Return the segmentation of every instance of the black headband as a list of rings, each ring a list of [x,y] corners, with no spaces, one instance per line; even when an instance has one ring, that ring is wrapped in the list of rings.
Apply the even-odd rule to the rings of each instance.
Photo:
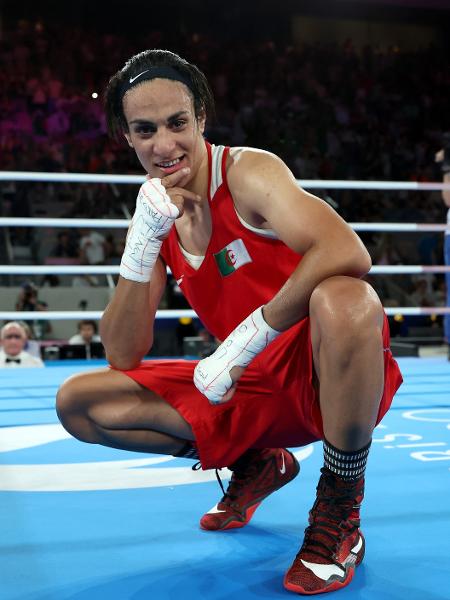
[[[131,77],[128,75],[122,84],[121,91],[121,97],[122,99],[128,90],[146,80],[152,80],[156,78],[162,78],[181,82],[189,88],[193,92],[191,79],[189,77],[182,74],[173,67],[150,67]]]

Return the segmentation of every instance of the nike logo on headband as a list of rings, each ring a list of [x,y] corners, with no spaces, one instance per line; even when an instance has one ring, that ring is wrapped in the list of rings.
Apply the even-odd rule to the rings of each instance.
[[[140,77],[144,74],[150,70],[148,69],[140,73],[134,77],[133,77],[129,79],[129,83],[131,84]]]

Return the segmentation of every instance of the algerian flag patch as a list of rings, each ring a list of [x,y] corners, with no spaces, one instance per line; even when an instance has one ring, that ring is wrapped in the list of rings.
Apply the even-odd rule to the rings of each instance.
[[[242,239],[237,239],[229,244],[219,252],[214,254],[217,265],[222,276],[226,276],[229,275],[235,271],[240,267],[252,261],[252,260],[248,252]]]

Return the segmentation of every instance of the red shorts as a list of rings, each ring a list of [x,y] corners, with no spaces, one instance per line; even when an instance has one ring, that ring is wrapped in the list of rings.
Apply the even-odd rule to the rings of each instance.
[[[197,390],[193,382],[193,371],[198,361],[186,360],[156,360],[144,361],[138,368],[123,372],[141,385],[157,393],[179,412],[192,428],[203,469],[216,468],[230,465],[249,448],[282,447],[302,446],[323,438],[322,421],[317,392],[312,384],[313,366],[309,319],[306,318],[282,334],[274,341],[251,363],[242,376],[233,397],[228,403],[214,406]],[[378,422],[387,411],[402,380],[398,366],[389,349],[389,328],[386,317],[383,330],[384,354],[384,390],[378,414]]]

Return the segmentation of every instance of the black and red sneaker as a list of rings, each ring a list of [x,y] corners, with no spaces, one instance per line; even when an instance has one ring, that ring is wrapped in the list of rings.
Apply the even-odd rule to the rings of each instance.
[[[233,473],[227,489],[219,503],[200,519],[200,528],[207,530],[225,530],[243,527],[249,522],[262,500],[294,479],[299,472],[300,466],[293,454],[285,449],[270,449],[249,450],[229,468]]]
[[[304,542],[292,565],[285,575],[284,588],[299,594],[310,595],[337,590],[349,584],[354,575],[355,567],[360,564],[364,557],[365,545],[364,537],[360,529],[360,519],[359,512],[364,493],[364,477],[357,481],[344,481],[325,468],[321,468],[322,474],[319,481],[316,500],[309,514],[309,526],[306,528]]]

